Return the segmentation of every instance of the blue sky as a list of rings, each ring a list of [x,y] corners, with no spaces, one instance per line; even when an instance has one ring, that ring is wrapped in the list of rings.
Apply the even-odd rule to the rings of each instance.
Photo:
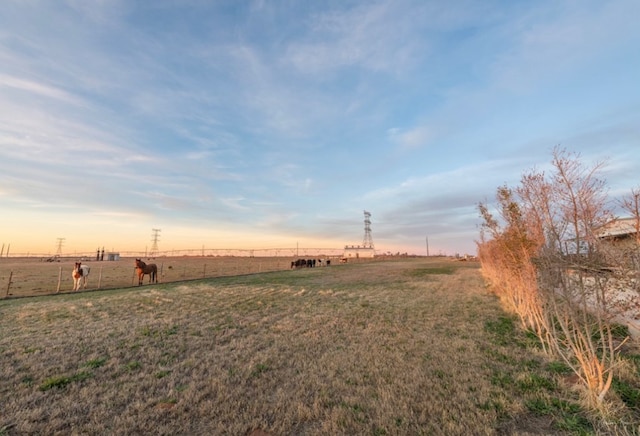
[[[64,238],[64,252],[91,251],[100,246],[118,250],[143,250],[151,244],[152,228],[161,228],[159,249],[313,247],[337,248],[363,242],[363,209],[371,212],[372,237],[378,251],[424,254],[427,235],[431,254],[474,253],[479,221],[476,203],[492,199],[498,185],[516,185],[524,171],[547,165],[556,144],[581,155],[585,162],[607,159],[604,175],[614,198],[640,185],[640,7],[639,1],[466,1],[394,0],[372,1],[137,1],[129,0],[7,1],[0,15],[0,243],[11,244],[12,253],[55,252],[58,238]]]

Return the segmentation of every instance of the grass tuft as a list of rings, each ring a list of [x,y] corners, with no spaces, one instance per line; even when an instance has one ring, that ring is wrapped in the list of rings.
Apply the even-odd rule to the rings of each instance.
[[[593,435],[594,431],[593,427],[590,421],[583,416],[578,414],[566,414],[559,417],[555,423],[555,427],[561,430],[567,431],[573,434],[582,436]]]
[[[170,373],[171,375],[171,371],[167,370],[162,370],[155,373],[155,378],[157,379],[161,379],[167,377]]]
[[[640,410],[640,388],[632,385],[625,381],[620,380],[614,376],[612,384],[613,390],[619,395],[621,399],[629,408],[633,409]]]
[[[90,378],[92,374],[88,372],[81,371],[71,376],[56,376],[45,379],[41,384],[39,388],[42,391],[47,391],[53,389],[62,389],[66,387],[73,382],[77,382],[86,380]]]
[[[268,365],[260,363],[256,365],[254,369],[250,374],[250,378],[256,378],[266,372],[270,369]]]
[[[106,363],[107,359],[105,358],[96,358],[98,359],[93,359],[86,362],[85,366],[93,369],[98,368],[102,366]]]
[[[546,366],[548,370],[552,373],[556,374],[560,374],[560,375],[572,373],[573,371],[566,363],[557,361],[552,361],[554,362],[549,362]]]
[[[494,336],[495,342],[499,345],[506,345],[513,342],[515,331],[515,321],[513,317],[507,316],[501,316],[494,320],[490,320],[486,321],[484,327],[486,331]]]
[[[530,410],[539,415],[551,415],[559,413],[564,414],[576,414],[581,411],[580,406],[574,403],[569,402],[565,400],[554,398],[537,397],[526,402],[526,405]]]
[[[517,384],[519,389],[523,392],[538,392],[541,390],[552,391],[556,390],[557,386],[555,382],[552,380],[534,373],[532,374],[527,374],[523,379],[519,380]]]
[[[425,277],[433,275],[450,275],[456,273],[456,268],[449,266],[440,266],[442,267],[438,267],[422,268],[413,270],[408,274],[412,277],[417,278]]]
[[[134,371],[142,368],[142,366],[140,362],[138,361],[133,361],[129,362],[125,365],[127,370],[130,371]]]
[[[67,376],[56,376],[45,379],[40,386],[40,391],[47,391],[51,389],[58,388],[64,388],[72,382],[72,378]]]

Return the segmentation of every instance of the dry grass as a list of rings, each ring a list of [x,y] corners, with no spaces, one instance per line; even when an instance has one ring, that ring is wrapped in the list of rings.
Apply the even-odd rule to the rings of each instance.
[[[60,292],[71,292],[73,285],[71,274],[78,258],[61,258],[59,262],[46,262],[44,258],[0,258],[0,298],[48,295]],[[144,258],[145,262],[158,265],[158,282],[165,283],[195,279],[283,270],[290,269],[291,258],[281,257],[216,257],[181,256],[173,257]],[[92,269],[88,278],[87,290],[123,288],[138,285],[138,280],[135,274],[135,258],[122,258],[117,261],[108,261],[82,260]],[[145,274],[144,285],[149,284],[149,276]]]
[[[534,399],[551,404],[553,395],[570,405],[574,395],[561,386],[540,353],[525,346],[525,338],[513,330],[513,321],[505,317],[496,298],[486,292],[476,264],[414,259],[209,279],[181,284],[163,284],[138,288],[0,301],[0,434],[249,434],[257,428],[273,435],[379,434],[558,434],[570,424],[554,416],[545,415],[530,406]],[[570,416],[585,421],[580,411],[572,411]]]

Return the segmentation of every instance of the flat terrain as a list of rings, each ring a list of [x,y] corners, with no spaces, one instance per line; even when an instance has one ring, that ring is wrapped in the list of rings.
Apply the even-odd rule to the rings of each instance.
[[[130,288],[0,300],[0,435],[39,434],[88,434],[375,435],[437,434],[447,435],[588,433],[593,427],[588,414],[580,408],[577,393],[565,384],[566,375],[559,364],[547,361],[502,311],[496,298],[487,291],[475,263],[414,259],[407,259],[214,278]]]
[[[74,258],[63,258],[49,263],[43,258],[0,258],[0,298],[45,295],[60,292],[71,292],[73,288],[72,272],[76,261],[81,260]],[[147,264],[156,263],[159,272],[158,281],[164,283],[203,278],[245,274],[290,269],[291,258],[282,257],[212,257],[180,256],[174,257],[142,258]],[[83,264],[91,267],[86,290],[123,288],[138,285],[138,279],[135,273],[135,258],[121,258],[116,261],[97,261],[93,259],[83,260]],[[149,284],[149,276],[145,274],[144,283]]]

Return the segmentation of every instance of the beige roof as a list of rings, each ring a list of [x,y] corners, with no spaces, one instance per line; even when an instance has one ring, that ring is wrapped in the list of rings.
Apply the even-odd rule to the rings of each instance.
[[[636,218],[618,218],[606,224],[599,229],[597,233],[599,237],[604,238],[611,237],[628,235],[636,233]]]

